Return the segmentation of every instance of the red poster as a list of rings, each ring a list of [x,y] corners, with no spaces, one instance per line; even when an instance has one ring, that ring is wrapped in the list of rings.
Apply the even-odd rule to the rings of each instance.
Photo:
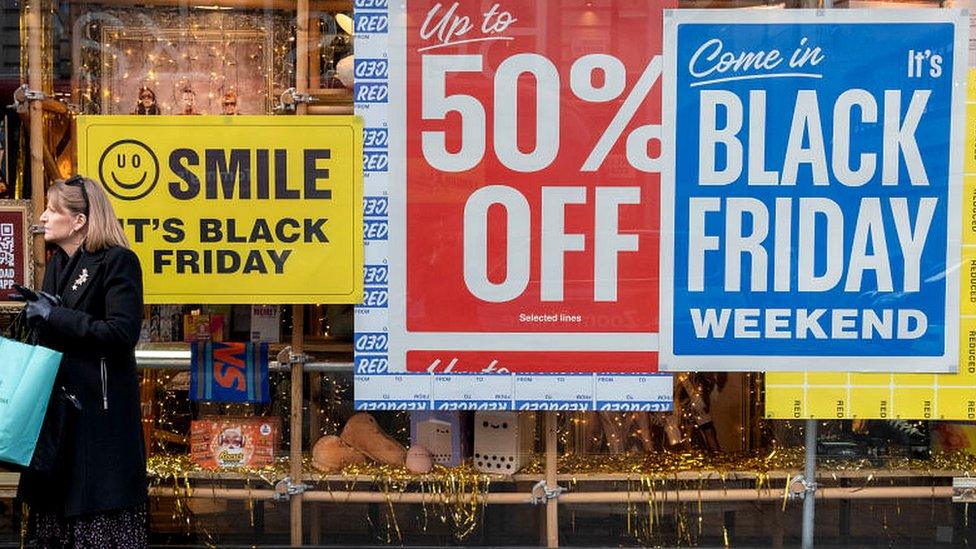
[[[520,2],[409,2],[406,23],[406,297],[403,311],[407,335],[428,335],[407,358],[408,371],[429,371],[459,355],[445,350],[497,351],[467,354],[467,367],[458,364],[456,371],[482,371],[494,355],[510,371],[657,371],[658,289],[662,10],[674,3],[629,0],[621,2]],[[612,354],[595,361],[593,351]]]
[[[15,206],[9,207],[0,205],[0,301],[9,301],[11,293],[16,293],[12,284],[31,285],[27,280],[27,267],[29,259],[25,237],[25,221],[27,213],[26,207]]]

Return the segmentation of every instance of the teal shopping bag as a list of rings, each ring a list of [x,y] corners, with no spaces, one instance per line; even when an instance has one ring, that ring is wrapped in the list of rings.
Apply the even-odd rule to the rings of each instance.
[[[61,353],[47,348],[0,337],[0,460],[26,467],[30,464],[45,416],[55,379],[62,357]]]

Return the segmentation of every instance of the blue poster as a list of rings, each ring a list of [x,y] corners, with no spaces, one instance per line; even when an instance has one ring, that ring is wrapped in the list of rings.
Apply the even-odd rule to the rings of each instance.
[[[679,10],[666,14],[664,142],[670,157],[662,176],[661,370],[805,370],[949,372],[958,370],[959,280],[962,150],[968,20],[954,10],[849,10],[760,12]]]

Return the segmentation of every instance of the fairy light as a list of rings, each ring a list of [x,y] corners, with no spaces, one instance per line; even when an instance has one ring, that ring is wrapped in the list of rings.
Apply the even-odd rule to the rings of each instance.
[[[176,85],[181,75],[197,90],[198,110],[206,114],[221,114],[221,97],[230,91],[248,90],[248,95],[239,96],[240,105],[248,112],[266,113],[271,106],[267,98],[277,96],[277,92],[293,85],[295,68],[287,59],[294,54],[295,19],[285,12],[269,14],[261,10],[242,10],[209,12],[194,10],[182,13],[176,8],[153,8],[152,25],[148,28],[144,8],[106,8],[99,13],[110,17],[92,19],[82,30],[85,36],[80,64],[74,69],[80,72],[78,94],[82,113],[101,113],[103,104],[110,109],[104,113],[129,113],[135,106],[137,89],[147,85],[156,93],[158,106],[164,114],[174,114],[181,109],[178,93],[168,87]],[[267,86],[245,86],[255,79],[267,82]],[[102,29],[107,20],[115,21],[119,28]],[[266,34],[269,47],[255,40],[260,34]],[[195,76],[202,67],[204,76],[194,83]],[[103,91],[103,75],[112,75]],[[192,50],[201,42],[204,49]]]

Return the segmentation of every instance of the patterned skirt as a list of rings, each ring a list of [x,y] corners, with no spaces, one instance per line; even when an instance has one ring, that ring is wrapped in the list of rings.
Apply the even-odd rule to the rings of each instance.
[[[38,512],[33,510],[29,513],[25,546],[43,549],[92,549],[96,548],[115,549],[142,549],[148,547],[147,511],[144,505],[133,508],[67,518],[54,513]]]

